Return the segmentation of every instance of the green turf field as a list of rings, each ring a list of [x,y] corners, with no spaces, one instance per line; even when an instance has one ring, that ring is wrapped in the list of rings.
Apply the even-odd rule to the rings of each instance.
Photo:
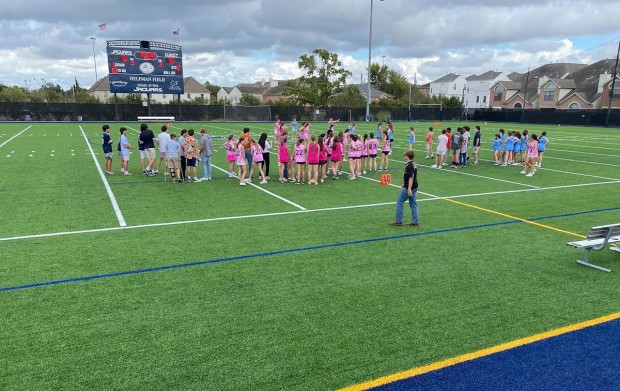
[[[429,123],[396,123],[394,151],[389,160],[394,186],[379,185],[379,174],[372,173],[354,181],[329,179],[315,187],[278,183],[276,156],[271,156],[271,182],[242,187],[227,175],[223,136],[249,126],[256,138],[263,132],[273,135],[273,124],[205,123],[175,123],[171,132],[179,133],[181,128],[207,128],[214,138],[214,181],[172,184],[161,176],[141,176],[138,152],[131,154],[130,177],[120,176],[118,155],[113,162],[114,176],[102,176],[96,166],[104,167],[100,124],[0,123],[1,196],[0,217],[0,390],[96,389],[185,390],[328,390],[343,387],[578,322],[620,311],[620,254],[607,250],[591,254],[591,261],[617,271],[608,274],[575,264],[583,252],[565,246],[593,226],[620,222],[620,129],[526,125],[531,134],[546,130],[550,139],[543,166],[533,178],[519,175],[520,167],[495,167],[490,164],[492,136],[498,128],[523,130],[518,124],[482,124],[481,165],[458,169],[433,170],[424,158],[424,137]],[[415,126],[421,227],[388,227],[394,213],[410,124]],[[128,122],[130,142],[136,142],[138,124]],[[358,133],[374,131],[374,124],[359,124]],[[326,123],[314,123],[312,134],[326,131]],[[116,143],[120,124],[112,124],[111,135]],[[519,219],[536,219],[537,226]],[[150,126],[158,134],[159,124]]]

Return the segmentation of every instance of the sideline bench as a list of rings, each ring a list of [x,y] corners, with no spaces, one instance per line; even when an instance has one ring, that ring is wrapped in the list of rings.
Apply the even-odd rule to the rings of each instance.
[[[173,116],[139,116],[137,117],[139,122],[171,122],[175,121],[175,117]]]
[[[576,262],[579,264],[607,272],[611,272],[613,270],[589,263],[589,253],[591,250],[598,251],[604,249],[607,245],[612,244],[620,243],[620,223],[595,227],[590,228],[585,240],[566,243],[567,245],[576,248],[581,248],[585,250],[584,257]],[[615,251],[620,251],[620,247],[616,246],[610,248]]]

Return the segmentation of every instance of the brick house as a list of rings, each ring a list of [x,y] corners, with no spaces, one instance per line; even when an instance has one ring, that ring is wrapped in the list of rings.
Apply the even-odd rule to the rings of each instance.
[[[490,88],[491,107],[497,109],[508,108],[578,110],[583,109],[597,109],[606,108],[609,103],[609,92],[611,88],[613,71],[615,67],[615,60],[605,59],[589,65],[579,64],[548,64],[530,71],[529,77],[525,74],[509,74],[513,81],[499,81]],[[620,83],[616,83],[615,91],[615,98],[620,97]],[[612,102],[614,108],[620,108],[620,101],[616,100]]]

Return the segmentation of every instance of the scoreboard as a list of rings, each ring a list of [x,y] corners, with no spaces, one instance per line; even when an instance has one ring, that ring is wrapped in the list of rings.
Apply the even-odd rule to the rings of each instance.
[[[184,94],[184,89],[181,45],[151,41],[129,40],[109,40],[107,44],[107,51],[110,92],[115,93],[127,93]]]

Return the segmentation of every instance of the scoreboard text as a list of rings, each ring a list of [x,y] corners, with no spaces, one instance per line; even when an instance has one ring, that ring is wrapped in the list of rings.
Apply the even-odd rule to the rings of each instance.
[[[107,42],[107,51],[110,89],[111,93],[145,93],[168,94],[180,94],[184,93],[182,58],[181,46],[174,44],[150,41],[130,40],[112,40]]]

